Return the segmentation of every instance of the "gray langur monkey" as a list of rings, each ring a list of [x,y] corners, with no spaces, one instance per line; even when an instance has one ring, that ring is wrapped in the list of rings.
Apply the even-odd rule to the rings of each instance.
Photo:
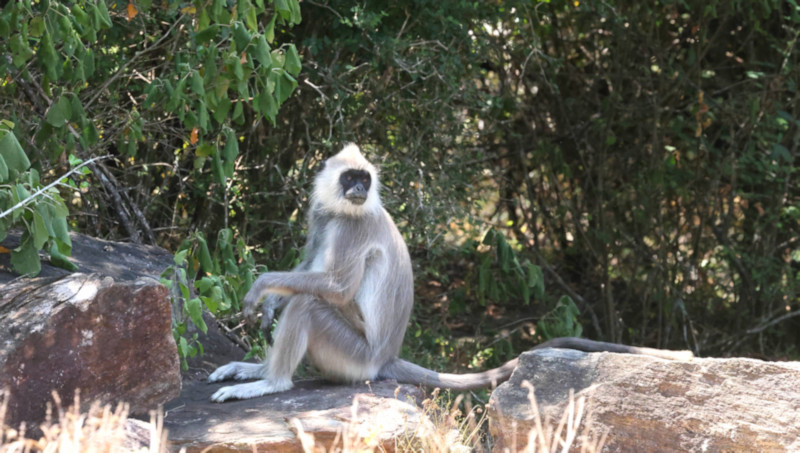
[[[244,399],[287,390],[292,387],[292,375],[305,355],[327,377],[347,381],[395,379],[399,382],[461,390],[495,386],[508,379],[517,363],[515,359],[495,369],[479,373],[459,375],[435,372],[398,358],[411,312],[414,295],[412,267],[407,247],[395,224],[380,202],[378,170],[365,159],[356,145],[348,144],[336,155],[328,159],[315,179],[309,215],[309,229],[304,260],[291,272],[268,272],[259,276],[244,299],[244,315],[253,322],[259,304],[263,300],[262,327],[269,330],[276,310],[283,309],[267,359],[263,364],[234,362],[220,367],[209,376],[208,381],[260,379],[256,381],[221,388],[212,395],[212,401],[220,402],[230,399]],[[644,354],[671,359],[689,359],[693,355],[688,351],[671,351],[634,347],[575,338],[557,338],[535,347],[573,348],[589,352],[602,351]]]

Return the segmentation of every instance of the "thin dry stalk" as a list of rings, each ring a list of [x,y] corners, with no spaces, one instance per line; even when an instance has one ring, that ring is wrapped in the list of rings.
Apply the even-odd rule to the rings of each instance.
[[[162,413],[152,412],[149,434],[149,446],[137,446],[128,437],[128,425],[129,405],[120,403],[113,410],[111,405],[101,405],[98,401],[92,404],[87,412],[81,412],[80,397],[77,391],[72,405],[65,410],[59,397],[54,391],[53,396],[54,405],[49,405],[45,421],[40,427],[42,435],[39,439],[30,439],[25,437],[24,426],[17,430],[0,423],[0,453],[119,453],[135,451],[145,453],[159,453],[166,452],[166,432],[163,427],[164,417]],[[8,392],[0,391],[0,420],[4,420],[7,412]]]

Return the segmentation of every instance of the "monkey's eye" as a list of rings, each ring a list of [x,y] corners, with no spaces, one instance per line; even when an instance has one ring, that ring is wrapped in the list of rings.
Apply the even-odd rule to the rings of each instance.
[[[348,175],[345,176],[346,181],[348,181],[348,182],[352,181],[352,176]]]

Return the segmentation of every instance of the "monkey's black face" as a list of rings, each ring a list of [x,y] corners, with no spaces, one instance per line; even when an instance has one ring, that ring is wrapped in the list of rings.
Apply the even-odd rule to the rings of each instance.
[[[360,170],[347,170],[340,175],[340,184],[345,198],[352,203],[359,205],[366,203],[368,193],[371,183],[371,177],[368,171]]]

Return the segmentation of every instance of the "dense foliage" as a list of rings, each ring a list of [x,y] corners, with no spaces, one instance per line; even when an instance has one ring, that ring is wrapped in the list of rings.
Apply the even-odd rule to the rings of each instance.
[[[184,308],[197,320],[200,306],[233,313],[258,261],[274,269],[291,267],[303,242],[309,184],[316,164],[346,141],[359,142],[381,166],[386,204],[406,237],[416,265],[419,315],[411,329],[412,349],[437,344],[445,357],[461,350],[447,334],[498,334],[477,357],[493,362],[529,343],[528,335],[582,333],[595,338],[661,347],[690,348],[702,354],[796,355],[800,281],[800,190],[796,182],[800,136],[799,68],[800,11],[795,3],[775,0],[689,2],[471,1],[466,0],[373,2],[307,0],[132,1],[107,8],[103,0],[86,0],[73,3],[11,1],[0,16],[1,51],[0,118],[15,123],[13,132],[44,181],[57,179],[73,164],[98,156],[112,156],[91,166],[91,175],[73,174],[78,191],[64,190],[73,229],[97,235],[159,244],[183,253],[189,273],[171,275],[193,302]],[[0,180],[0,208],[12,189]],[[189,282],[201,280],[196,299],[189,294]]]

